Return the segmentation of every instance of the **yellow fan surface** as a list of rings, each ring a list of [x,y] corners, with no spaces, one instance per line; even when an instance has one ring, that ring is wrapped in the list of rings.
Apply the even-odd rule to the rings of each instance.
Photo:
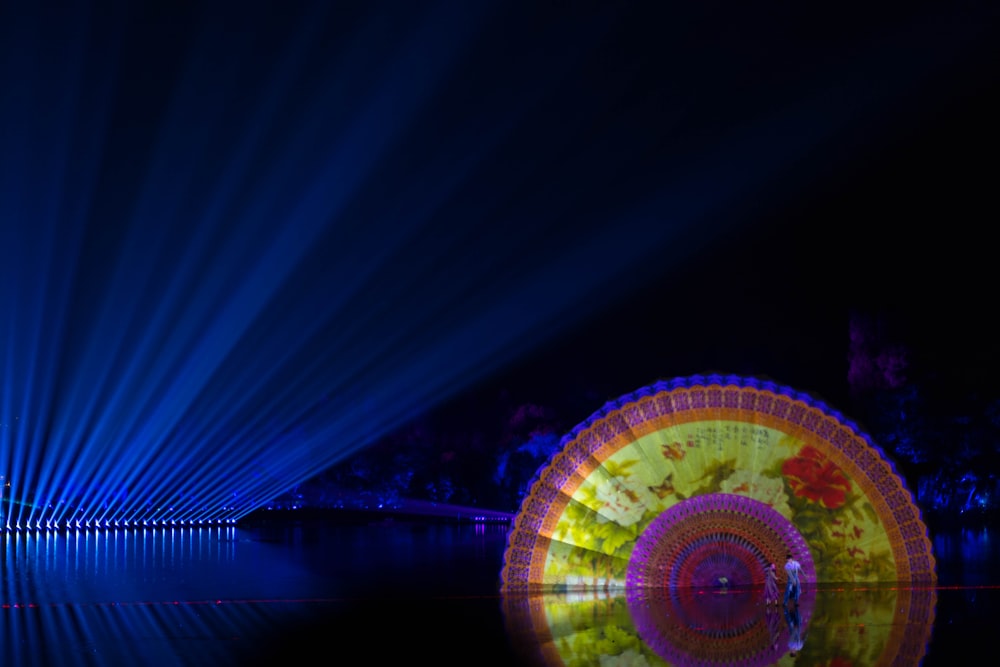
[[[799,392],[750,379],[693,376],[655,385],[611,403],[564,439],[564,446],[533,483],[510,532],[502,577],[504,590],[626,587],[631,571],[655,560],[666,581],[700,584],[696,576],[676,573],[701,571],[693,559],[711,559],[712,521],[693,523],[688,516],[706,506],[719,513],[719,529],[746,546],[745,560],[775,560],[779,542],[808,562],[810,576],[817,582],[932,582],[937,580],[927,532],[911,496],[883,453],[850,423],[818,401]],[[754,500],[728,507],[725,496]]]

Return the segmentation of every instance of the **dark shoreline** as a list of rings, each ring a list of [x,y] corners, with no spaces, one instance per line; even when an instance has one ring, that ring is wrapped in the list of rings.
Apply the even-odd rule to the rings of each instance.
[[[258,509],[238,520],[237,525],[245,525],[275,521],[287,522],[320,520],[354,525],[358,524],[396,522],[466,523],[510,523],[516,515],[492,510],[477,511],[472,508],[463,508],[459,511],[452,512],[445,510],[430,512],[423,509],[409,509],[404,506],[389,508],[336,508],[306,507],[294,509]],[[948,513],[936,511],[923,511],[920,516],[931,533],[950,532],[957,528],[975,529],[982,528],[1000,529],[1000,512],[988,512]]]
[[[501,525],[510,523],[510,519],[492,511],[485,511],[481,514],[469,513],[430,513],[414,511],[399,508],[385,509],[329,508],[301,508],[297,509],[264,509],[256,510],[238,521],[236,526],[248,528],[271,524],[279,524],[314,523],[318,522],[347,525],[439,524],[459,524],[484,523]]]

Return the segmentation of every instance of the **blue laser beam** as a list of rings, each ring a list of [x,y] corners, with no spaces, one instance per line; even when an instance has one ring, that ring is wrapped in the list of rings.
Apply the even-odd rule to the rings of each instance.
[[[620,16],[608,8],[569,22],[545,20],[514,50],[505,32],[531,22],[486,2],[408,7],[396,16],[326,3],[299,3],[283,10],[252,2],[236,17],[210,4],[119,9],[99,16],[82,3],[55,23],[28,7],[0,22],[0,77],[4,92],[0,115],[0,287],[2,379],[0,450],[0,525],[39,527],[238,519],[587,318],[640,280],[649,264],[671,264],[723,232],[745,204],[829,172],[831,161],[817,156],[855,123],[878,132],[933,69],[957,54],[975,28],[962,24],[933,52],[920,48],[920,30],[902,31],[884,44],[854,45],[872,67],[824,65],[773,100],[764,90],[738,121],[713,125],[705,117],[728,119],[718,93],[701,97],[666,59],[657,97],[628,108],[648,62],[617,69],[603,62]],[[658,128],[646,125],[647,105],[661,109]]]

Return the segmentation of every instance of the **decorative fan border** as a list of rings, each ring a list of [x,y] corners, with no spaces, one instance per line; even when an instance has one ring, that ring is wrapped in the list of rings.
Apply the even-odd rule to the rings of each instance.
[[[569,499],[581,483],[607,456],[641,436],[674,424],[724,418],[767,426],[802,439],[822,439],[830,446],[828,454],[858,483],[884,523],[897,570],[898,581],[932,583],[937,580],[930,540],[920,511],[895,468],[881,449],[851,421],[816,398],[772,382],[732,375],[697,375],[658,382],[609,402],[562,438],[561,449],[537,474],[510,531],[501,574],[501,588],[508,591],[542,588],[546,551],[544,547]]]

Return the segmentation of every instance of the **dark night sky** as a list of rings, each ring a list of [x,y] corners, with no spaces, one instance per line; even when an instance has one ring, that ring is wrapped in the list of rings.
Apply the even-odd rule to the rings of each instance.
[[[767,15],[756,8],[735,9],[725,3],[706,3],[682,19],[642,7],[626,18],[614,46],[597,58],[605,72],[633,71],[632,87],[604,109],[602,128],[610,132],[624,122],[645,138],[648,150],[623,167],[613,187],[617,207],[632,193],[641,198],[664,188],[701,150],[712,159],[731,136],[731,157],[739,170],[754,170],[743,150],[760,150],[760,169],[771,172],[748,192],[693,223],[680,240],[681,256],[646,266],[632,285],[607,284],[600,310],[482,385],[481,401],[505,389],[541,400],[591,384],[600,398],[593,406],[663,378],[710,372],[763,376],[824,398],[837,409],[849,409],[848,366],[849,323],[852,312],[878,317],[887,343],[906,346],[911,379],[932,377],[963,391],[993,391],[999,361],[994,308],[996,284],[992,228],[999,216],[995,192],[1000,61],[996,45],[997,12],[978,2],[950,6],[917,3],[908,9],[788,8]],[[780,153],[800,140],[804,149],[789,162],[772,169],[769,153]],[[726,195],[725,147],[721,149],[720,196]],[[654,213],[651,224],[668,224],[669,208]],[[667,120],[679,95],[682,120]],[[811,128],[829,132],[808,146]],[[572,96],[559,107],[566,112],[579,101]]]
[[[303,85],[328,86],[337,82],[320,64],[345,58],[334,70],[347,78],[370,74],[345,60],[353,26],[382,25],[365,37],[366,62],[414,58],[430,92],[421,111],[379,120],[402,128],[394,153],[365,188],[377,199],[423,187],[425,179],[467,179],[422,231],[428,245],[413,244],[413,255],[427,250],[450,279],[469,282],[473,301],[503,292],[490,282],[524,281],[524,290],[547,295],[520,301],[526,320],[537,322],[499,362],[482,361],[454,384],[465,400],[491,402],[499,390],[526,401],[550,401],[589,386],[604,401],[659,379],[713,371],[765,376],[843,406],[847,399],[848,322],[854,310],[876,315],[911,352],[912,371],[991,386],[997,361],[991,226],[999,219],[994,191],[1000,61],[996,47],[998,13],[986,3],[912,3],[906,8],[778,6],[767,11],[727,1],[681,8],[665,3],[548,2],[483,4],[483,12],[458,12],[456,4],[342,4],[343,20],[328,17]],[[296,47],[291,28],[306,15],[307,2],[233,20],[233,28],[256,31],[260,67]],[[185,35],[200,21],[169,8],[148,17],[160,42],[140,48],[182,54]],[[450,57],[399,47],[421,27],[463,47]],[[465,252],[497,266],[493,275],[462,275]],[[153,78],[142,101],[154,109],[170,92]],[[579,244],[581,264],[542,272]],[[578,287],[595,262],[614,267],[585,288]],[[409,253],[397,257],[394,280],[408,280]],[[488,258],[483,246],[506,236],[512,245]],[[177,63],[154,53],[151,61],[168,73]],[[257,87],[245,84],[246,107],[257,105]],[[296,123],[293,101],[277,120]],[[340,244],[330,240],[330,263],[340,261]],[[447,245],[457,229],[465,229],[466,240]]]
[[[997,367],[995,244],[1000,12],[990,2],[910,3],[902,7],[704,2],[239,2],[90,3],[5,8],[0,25],[3,127],[0,208],[10,254],[0,295],[11,317],[8,413],[53,420],[53,439],[78,437],[58,424],[94,423],[92,437],[126,442],[129,428],[165,442],[184,438],[195,458],[227,438],[252,432],[262,457],[289,451],[283,480],[307,474],[432,408],[461,420],[497,400],[549,403],[584,395],[567,413],[581,421],[608,401],[660,379],[711,372],[767,377],[846,410],[850,313],[881,317],[887,341],[908,347],[912,374],[991,392]]]

